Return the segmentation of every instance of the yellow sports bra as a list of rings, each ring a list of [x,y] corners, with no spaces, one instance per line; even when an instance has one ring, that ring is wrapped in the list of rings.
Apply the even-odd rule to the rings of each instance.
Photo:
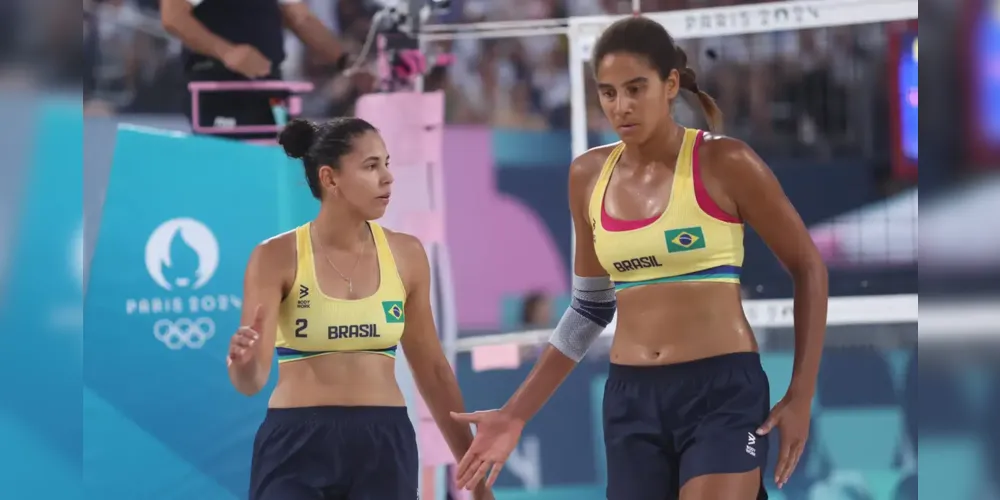
[[[617,220],[606,213],[604,202],[607,188],[615,167],[625,148],[624,143],[619,143],[606,160],[590,200],[589,215],[593,229],[595,251],[601,264],[609,273],[617,290],[648,284],[671,282],[715,282],[738,283],[744,256],[742,221],[724,212],[711,198],[701,182],[697,151],[704,139],[704,132],[687,128],[677,161],[668,205],[662,214],[643,220]]]
[[[276,348],[279,364],[336,352],[370,352],[395,357],[397,345],[403,334],[405,319],[404,309],[406,293],[383,229],[377,223],[369,222],[376,249],[379,272],[379,284],[375,293],[367,298],[352,300],[330,298],[322,292],[316,278],[314,255],[310,235],[310,223],[295,229],[297,253],[297,273],[291,291],[280,305],[276,341]]]

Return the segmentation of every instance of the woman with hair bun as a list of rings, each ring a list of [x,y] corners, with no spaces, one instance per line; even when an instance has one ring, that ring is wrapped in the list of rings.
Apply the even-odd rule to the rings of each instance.
[[[245,274],[242,326],[232,338],[227,361],[230,380],[239,392],[251,396],[262,390],[268,380],[274,355],[278,358],[278,380],[254,443],[249,499],[260,500],[416,500],[418,493],[418,454],[415,434],[394,372],[397,345],[404,347],[416,384],[456,458],[463,455],[473,440],[470,428],[449,418],[449,412],[463,412],[463,402],[454,374],[441,348],[431,311],[429,262],[422,243],[414,236],[385,229],[373,221],[381,218],[389,204],[393,181],[386,145],[375,127],[360,118],[338,118],[320,125],[295,119],[281,132],[280,141],[289,157],[301,159],[310,191],[321,203],[316,219],[294,230],[266,240],[253,250]],[[482,481],[475,491],[475,499],[493,499]]]

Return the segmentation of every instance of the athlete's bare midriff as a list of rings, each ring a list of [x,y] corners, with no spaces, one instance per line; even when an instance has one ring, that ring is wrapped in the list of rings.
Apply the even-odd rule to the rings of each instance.
[[[279,366],[277,383],[268,403],[270,408],[285,408],[319,406],[406,406],[395,376],[395,359],[381,354],[345,352],[327,354],[313,358],[284,363]]]
[[[733,283],[696,282],[692,283],[662,283],[628,288],[617,292],[617,315],[614,341],[610,353],[611,363],[626,365],[661,365],[678,363],[738,352],[757,352],[757,343],[742,307],[740,285]],[[612,148],[610,146],[593,150],[588,160],[591,177],[582,198],[587,201],[595,186],[598,175]],[[703,171],[703,181],[707,190],[721,206],[732,208],[718,182]],[[607,195],[609,200],[642,192],[642,184],[620,185],[609,185]],[[628,219],[641,220],[662,212],[670,201],[665,199],[653,203],[649,213],[637,212],[626,214]]]
[[[657,365],[678,363],[730,353],[756,351],[758,345],[743,312],[739,285],[723,283],[669,283],[649,285],[622,290],[618,295],[618,313],[614,339],[610,354],[612,363],[627,365]]]

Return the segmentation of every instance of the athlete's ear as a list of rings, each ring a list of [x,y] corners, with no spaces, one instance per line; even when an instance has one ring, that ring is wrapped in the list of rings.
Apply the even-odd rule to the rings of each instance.
[[[321,188],[325,191],[330,191],[332,192],[337,185],[337,178],[335,170],[330,165],[321,165],[318,169],[318,176]]]
[[[664,88],[668,99],[672,99],[676,98],[681,88],[680,81],[680,74],[678,70],[674,69],[669,73],[667,78],[664,81]]]

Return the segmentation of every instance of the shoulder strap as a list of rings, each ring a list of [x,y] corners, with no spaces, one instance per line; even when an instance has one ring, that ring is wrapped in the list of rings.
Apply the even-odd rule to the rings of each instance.
[[[601,219],[601,211],[606,190],[614,169],[618,162],[625,148],[624,142],[619,142],[609,155],[603,164],[601,172],[595,184],[591,197],[588,212],[592,224]]]
[[[368,222],[370,228],[374,239],[379,264],[380,280],[379,290],[389,290],[388,283],[382,282],[385,280],[395,280],[402,289],[406,290],[404,285],[389,244],[384,229],[378,224],[374,222]]]
[[[695,148],[699,131],[698,129],[690,129],[685,129],[683,141],[679,153],[675,175],[688,180],[692,177]]]
[[[384,252],[389,250],[388,241],[383,228],[378,224],[374,222],[368,222],[375,244],[377,251],[380,257],[382,256]]]
[[[296,243],[296,252],[298,265],[301,270],[301,265],[311,265],[313,261],[313,252],[311,240],[311,222],[298,227],[295,231]]]

